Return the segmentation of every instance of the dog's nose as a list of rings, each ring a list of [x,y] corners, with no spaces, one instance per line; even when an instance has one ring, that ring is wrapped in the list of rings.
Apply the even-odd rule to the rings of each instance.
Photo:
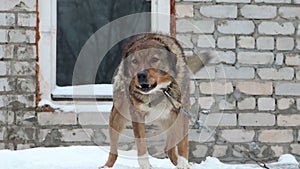
[[[148,76],[146,71],[142,71],[137,74],[138,81],[140,84],[145,83],[149,82],[148,81],[147,76]]]

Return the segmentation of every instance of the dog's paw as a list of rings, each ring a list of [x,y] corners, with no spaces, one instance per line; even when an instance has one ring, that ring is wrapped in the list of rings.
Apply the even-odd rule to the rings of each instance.
[[[148,154],[143,155],[138,157],[139,168],[142,169],[152,169],[152,168],[149,161],[148,156]]]
[[[183,157],[179,156],[178,159],[178,160],[177,164],[176,169],[190,169],[190,165],[187,159]]]
[[[98,169],[109,169],[111,167],[105,166],[102,166],[98,167]]]

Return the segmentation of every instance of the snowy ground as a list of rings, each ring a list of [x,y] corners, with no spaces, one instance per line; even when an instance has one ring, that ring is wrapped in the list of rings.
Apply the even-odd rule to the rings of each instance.
[[[3,150],[0,151],[0,169],[97,169],[97,167],[105,163],[107,157],[107,153],[108,147],[84,146],[76,146],[74,147],[44,148],[37,148],[26,150],[17,151]],[[191,169],[261,169],[256,165],[251,164],[237,165],[232,165],[221,163],[217,158],[207,157],[205,161],[200,164],[192,164]],[[136,151],[121,151],[118,159],[114,168],[115,169],[138,169],[138,165],[136,157]],[[280,157],[277,163],[271,163],[267,166],[271,169],[298,169],[298,163],[295,158],[291,155],[286,154]],[[150,162],[155,169],[171,169],[175,168],[168,159],[156,159],[151,157]]]

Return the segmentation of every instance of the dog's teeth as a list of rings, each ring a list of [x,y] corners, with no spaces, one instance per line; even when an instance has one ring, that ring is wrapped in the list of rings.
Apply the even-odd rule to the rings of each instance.
[[[149,83],[148,87],[151,88],[151,85]]]

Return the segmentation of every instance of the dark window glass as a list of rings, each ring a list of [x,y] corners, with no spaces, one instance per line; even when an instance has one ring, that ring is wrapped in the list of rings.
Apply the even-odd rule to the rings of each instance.
[[[57,0],[57,67],[56,80],[58,86],[68,86],[72,85],[72,81],[74,66],[77,58],[83,46],[89,38],[92,35],[103,26],[118,18],[132,14],[151,11],[151,5],[150,1],[140,0]],[[121,60],[121,49],[125,40],[123,40],[113,47],[105,56],[99,67],[95,80],[95,84],[110,84],[114,73]],[[150,31],[150,19],[149,17],[143,26],[146,32]],[[108,36],[113,38],[115,32],[110,32]],[[83,80],[78,85],[86,84],[87,83]],[[110,41],[109,37],[106,41]]]

